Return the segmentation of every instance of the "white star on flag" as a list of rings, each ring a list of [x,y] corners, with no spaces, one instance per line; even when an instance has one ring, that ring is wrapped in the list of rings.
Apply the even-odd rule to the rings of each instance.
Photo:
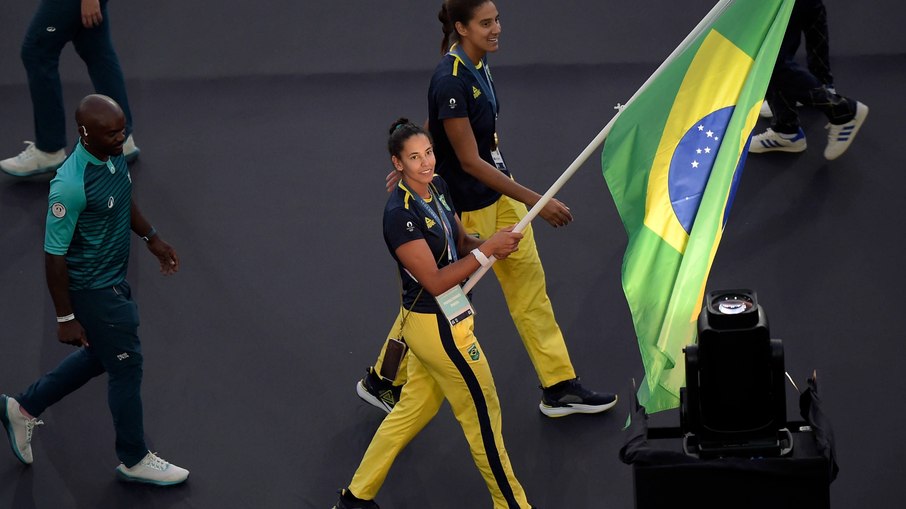
[[[689,171],[691,176],[710,172],[717,151],[715,146],[722,127],[713,124],[712,119],[707,118],[701,122],[693,125],[677,148],[674,159],[671,165],[678,164],[676,168],[680,174],[684,171]]]

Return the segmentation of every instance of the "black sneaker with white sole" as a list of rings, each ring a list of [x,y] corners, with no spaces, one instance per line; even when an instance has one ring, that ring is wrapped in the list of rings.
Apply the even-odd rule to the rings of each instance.
[[[560,417],[577,413],[595,414],[605,411],[613,407],[617,402],[617,395],[610,393],[599,393],[584,388],[577,378],[557,383],[550,387],[542,389],[542,398],[539,408],[541,412],[550,417]]]
[[[399,400],[403,386],[394,386],[391,381],[382,378],[374,372],[373,368],[369,368],[366,374],[356,385],[356,391],[359,397],[366,402],[388,413],[392,410],[395,405]]]
[[[357,498],[347,489],[339,490],[340,496],[337,502],[332,509],[379,509],[379,506],[372,500],[365,500]]]

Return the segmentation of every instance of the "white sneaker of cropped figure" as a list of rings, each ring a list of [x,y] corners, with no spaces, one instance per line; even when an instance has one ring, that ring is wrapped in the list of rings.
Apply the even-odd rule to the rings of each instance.
[[[860,129],[869,111],[868,107],[862,103],[857,101],[855,117],[850,121],[846,123],[837,125],[833,124],[827,124],[825,128],[828,130],[828,143],[823,155],[828,160],[833,160],[839,157],[846,151]]]
[[[66,152],[64,148],[54,152],[45,152],[38,149],[32,141],[25,141],[26,149],[16,156],[0,161],[0,169],[8,174],[19,177],[26,177],[55,171],[63,162],[66,158]]]
[[[789,152],[801,152],[807,149],[807,145],[804,131],[800,128],[796,134],[785,134],[776,132],[769,127],[765,132],[752,137],[749,148],[749,153],[760,153],[776,151]]]
[[[138,463],[132,467],[127,467],[122,463],[115,469],[120,478],[126,481],[148,483],[163,486],[179,484],[185,481],[189,475],[189,471],[185,469],[172,464],[150,452]]]
[[[762,104],[760,109],[759,116],[763,118],[772,118],[773,114],[768,101],[764,100]]]
[[[132,133],[126,139],[123,144],[123,154],[127,163],[131,163],[138,158],[140,153],[140,149],[136,146]]]
[[[4,395],[0,395],[0,420],[4,427],[14,454],[21,463],[28,464],[33,463],[33,456],[31,442],[34,428],[45,423],[35,418],[26,417],[22,412],[19,404],[14,398]]]

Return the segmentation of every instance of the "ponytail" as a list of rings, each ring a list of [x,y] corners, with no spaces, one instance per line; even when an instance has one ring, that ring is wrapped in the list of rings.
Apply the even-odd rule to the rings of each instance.
[[[441,54],[445,54],[449,49],[451,45],[450,38],[451,40],[451,35],[455,33],[455,24],[450,21],[450,17],[447,9],[446,2],[444,1],[438,14],[438,19],[442,25],[443,37],[441,45]]]

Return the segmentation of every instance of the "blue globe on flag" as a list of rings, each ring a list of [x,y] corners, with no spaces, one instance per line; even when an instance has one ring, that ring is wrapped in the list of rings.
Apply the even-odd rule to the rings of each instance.
[[[730,106],[715,111],[696,122],[684,135],[677,146],[669,165],[668,184],[671,204],[675,215],[687,234],[689,234],[700,205],[702,196],[716,158],[725,131],[735,107]],[[735,172],[724,218],[726,223],[726,213],[730,210],[748,151],[748,141],[741,153]]]

